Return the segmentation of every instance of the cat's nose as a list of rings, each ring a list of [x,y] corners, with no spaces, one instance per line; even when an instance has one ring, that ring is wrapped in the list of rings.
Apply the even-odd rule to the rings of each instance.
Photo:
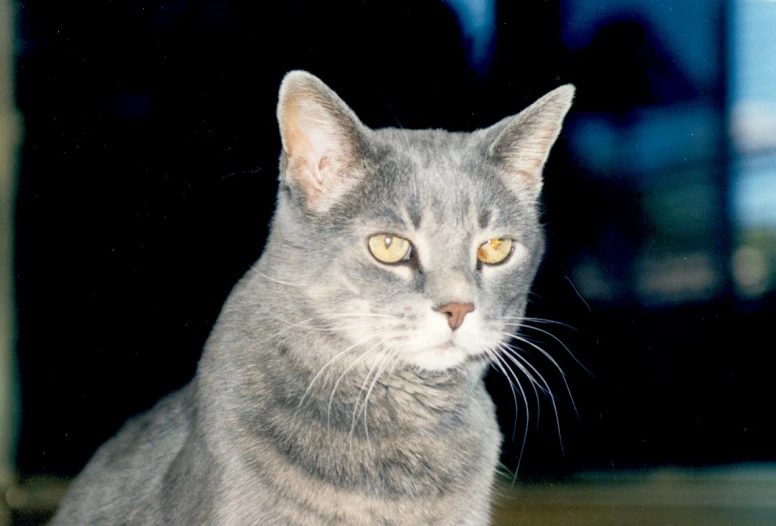
[[[451,329],[455,330],[462,325],[465,315],[474,310],[474,305],[471,303],[449,303],[437,309],[440,312],[448,316],[448,323]]]

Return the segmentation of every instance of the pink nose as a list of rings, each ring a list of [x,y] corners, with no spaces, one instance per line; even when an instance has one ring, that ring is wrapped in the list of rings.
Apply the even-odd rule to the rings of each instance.
[[[471,303],[449,303],[439,308],[438,311],[448,316],[448,323],[451,329],[455,330],[462,325],[466,314],[474,310],[474,305]]]

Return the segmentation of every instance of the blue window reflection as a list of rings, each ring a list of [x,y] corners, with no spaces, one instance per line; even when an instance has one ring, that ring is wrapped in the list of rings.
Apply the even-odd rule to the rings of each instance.
[[[573,276],[583,289],[582,294],[605,303],[630,303],[648,306],[708,301],[727,293],[729,246],[726,242],[729,223],[726,205],[726,156],[727,132],[724,87],[720,84],[724,49],[719,38],[724,9],[721,1],[644,2],[637,0],[607,0],[600,2],[568,0],[563,4],[561,37],[571,56],[581,88],[577,110],[568,123],[568,146],[585,177],[593,181],[601,195],[622,195],[632,209],[628,214],[617,212],[628,224],[601,231],[589,252],[576,266]]]
[[[737,294],[744,298],[755,298],[776,288],[776,40],[773,35],[776,24],[776,2],[761,0],[735,0],[733,11],[729,85],[731,96],[731,135],[734,159],[731,168],[731,203],[735,245],[732,260],[733,278]]]

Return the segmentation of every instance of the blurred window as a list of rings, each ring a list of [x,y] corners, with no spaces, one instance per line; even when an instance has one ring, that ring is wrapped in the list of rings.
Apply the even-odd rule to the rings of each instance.
[[[580,84],[578,101],[567,128],[569,148],[588,182],[587,232],[597,232],[575,264],[574,276],[584,297],[610,304],[635,303],[644,307],[709,301],[724,295],[729,287],[728,263],[730,254],[726,159],[727,129],[725,122],[724,48],[720,43],[725,5],[720,1],[644,2],[640,0],[606,0],[592,3],[582,0],[566,0],[563,5],[562,39],[571,56],[575,75]]]
[[[776,2],[769,0],[734,0],[731,14],[730,87],[732,160],[731,173],[731,201],[734,241],[732,261],[733,278],[737,294],[743,298],[756,298],[776,288],[776,37],[774,31],[776,27]]]

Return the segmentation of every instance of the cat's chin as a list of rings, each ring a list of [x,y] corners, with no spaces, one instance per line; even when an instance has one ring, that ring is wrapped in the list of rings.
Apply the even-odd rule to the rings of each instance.
[[[451,342],[448,342],[429,349],[413,353],[408,356],[404,357],[405,361],[420,368],[428,370],[437,371],[449,369],[457,366],[466,361],[469,355],[463,348]]]

